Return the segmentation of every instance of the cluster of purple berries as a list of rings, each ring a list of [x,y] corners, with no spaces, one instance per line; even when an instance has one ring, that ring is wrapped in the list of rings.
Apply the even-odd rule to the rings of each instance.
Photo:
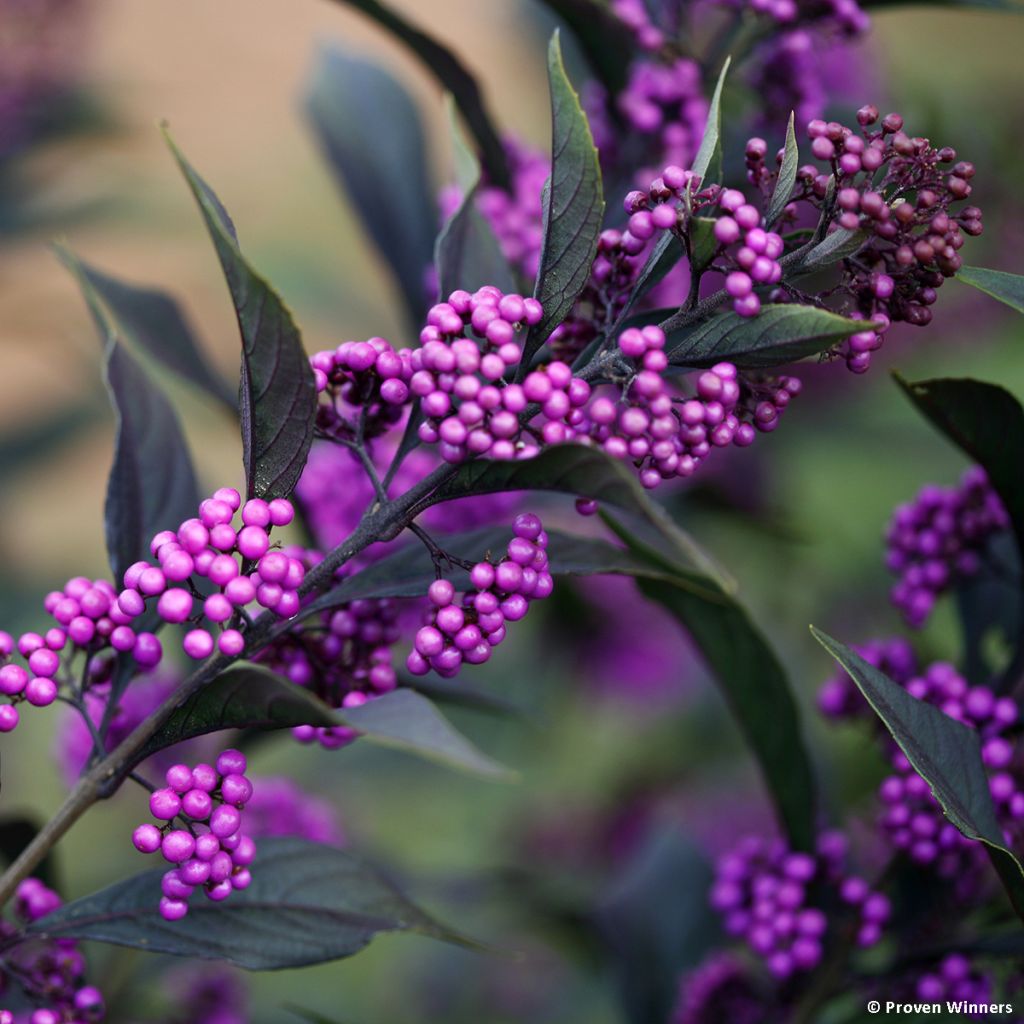
[[[224,901],[233,891],[247,888],[251,882],[250,866],[255,856],[256,848],[253,839],[241,831],[243,809],[253,794],[252,782],[245,776],[246,759],[240,751],[228,749],[218,756],[215,767],[201,762],[192,769],[183,764],[174,765],[166,771],[166,787],[154,791],[150,798],[150,812],[162,825],[143,823],[136,828],[132,837],[135,848],[146,855],[160,850],[165,860],[175,866],[163,876],[159,912],[166,921],[176,921],[187,915],[189,899],[196,887],[202,887],[206,897],[215,902]],[[172,828],[172,822],[180,816],[184,827]]]
[[[984,551],[993,535],[1008,528],[1009,520],[1005,509],[981,467],[973,466],[965,472],[959,485],[948,488],[931,485],[923,487],[915,499],[896,508],[886,532],[886,567],[899,577],[891,592],[891,598],[911,627],[920,628],[927,620],[938,597],[958,582],[975,575],[981,567]]]
[[[616,399],[597,393],[585,411],[588,437],[611,456],[630,460],[638,467],[641,484],[652,489],[665,480],[690,476],[714,448],[751,445],[758,431],[770,432],[777,426],[780,414],[801,388],[797,378],[784,377],[763,383],[741,380],[735,365],[722,362],[697,376],[693,398],[679,399],[661,373],[667,366],[665,333],[656,326],[626,329],[619,338],[619,351],[640,366],[639,372],[630,373],[626,393]]]
[[[765,999],[752,982],[748,966],[738,957],[731,953],[715,953],[681,979],[678,1000],[669,1024],[765,1024],[774,1019],[765,1003]]]
[[[934,968],[918,978],[915,985],[915,995],[917,999],[928,1002],[943,1003],[951,1002],[988,1005],[993,1002],[993,984],[990,976],[972,966],[971,962],[963,955],[954,953],[943,958]],[[968,1016],[988,1017],[988,1013],[972,1014]]]
[[[318,352],[310,358],[318,393],[329,400],[320,403],[317,412],[317,426],[324,435],[335,440],[352,440],[359,436],[369,439],[385,433],[402,419],[409,396],[409,382],[413,374],[411,350],[407,349],[396,350],[384,338],[374,337],[365,342],[345,341],[335,349]]]
[[[610,7],[611,11],[625,27],[629,29],[642,49],[653,52],[658,50],[665,44],[665,34],[653,23],[644,0],[611,0]]]
[[[250,499],[243,504],[237,489],[221,488],[199,505],[198,517],[184,521],[176,531],[163,531],[153,538],[150,549],[159,564],[137,561],[124,573],[124,588],[117,598],[117,608],[132,621],[145,612],[149,601],[155,600],[157,614],[165,623],[192,626],[185,634],[182,645],[187,656],[202,660],[217,650],[228,656],[240,655],[246,646],[243,634],[234,624],[247,606],[256,604],[288,619],[300,609],[299,590],[306,572],[302,561],[271,547],[271,529],[289,524],[295,515],[292,504],[287,499]],[[130,625],[123,625],[113,631],[110,642],[118,650],[132,650],[138,662],[138,640]],[[204,599],[192,577],[203,577],[218,588]],[[239,508],[241,524],[233,524]],[[220,630],[216,640],[211,630],[215,627]],[[143,667],[153,667],[158,657]]]
[[[496,562],[486,559],[474,565],[469,573],[473,590],[457,598],[454,585],[449,580],[437,579],[428,590],[430,607],[427,623],[416,632],[413,649],[408,655],[407,667],[412,674],[422,676],[432,669],[444,678],[455,677],[463,664],[481,664],[489,661],[493,649],[505,639],[507,623],[519,621],[527,614],[530,602],[548,597],[554,588],[546,551],[548,539],[539,517],[531,513],[523,513],[514,519],[512,540],[508,544],[505,556]]]
[[[95,986],[81,984],[87,965],[75,939],[41,939],[20,943],[4,954],[5,963],[0,972],[0,984],[5,988],[8,978],[14,977],[37,1008],[26,1015],[0,1009],[0,1024],[95,1024],[105,1018],[104,998]],[[14,913],[21,924],[30,925],[56,910],[63,904],[58,894],[36,878],[26,878],[17,888],[14,901]],[[3,920],[0,924],[0,937],[9,937],[18,931],[14,924]]]
[[[828,921],[824,911],[808,902],[812,891],[818,900],[826,887],[857,916],[857,944],[865,948],[877,944],[890,914],[889,900],[881,893],[873,892],[863,879],[843,872],[847,848],[845,838],[839,833],[824,833],[819,839],[817,856],[790,851],[782,840],[767,840],[756,836],[744,838],[735,850],[720,859],[710,897],[712,906],[722,914],[726,931],[734,937],[742,937],[776,978],[783,979],[814,969],[821,962]]]
[[[543,311],[535,299],[505,294],[489,285],[472,294],[459,290],[429,311],[427,326],[421,334],[422,347],[414,352],[411,391],[420,398],[424,419],[419,428],[420,439],[427,444],[438,443],[442,459],[455,464],[477,454],[500,460],[523,458],[536,454],[541,443],[559,443],[569,438],[568,421],[571,412],[585,404],[590,395],[589,384],[574,377],[568,365],[556,361],[528,374],[522,384],[505,382],[506,375],[520,363],[522,351],[517,332],[540,321]],[[540,428],[523,426],[519,417],[532,404],[539,405],[543,422]]]

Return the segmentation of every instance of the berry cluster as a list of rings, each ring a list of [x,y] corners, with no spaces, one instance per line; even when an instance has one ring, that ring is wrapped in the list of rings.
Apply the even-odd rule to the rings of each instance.
[[[154,791],[150,798],[150,812],[162,825],[143,823],[135,829],[132,839],[137,850],[148,855],[159,850],[166,861],[175,866],[164,875],[159,910],[165,921],[176,921],[188,913],[188,900],[196,887],[201,886],[207,898],[215,902],[223,901],[235,890],[246,889],[251,882],[249,867],[255,856],[256,847],[251,837],[241,832],[242,810],[253,794],[253,784],[245,777],[246,759],[238,750],[224,750],[217,759],[215,767],[202,762],[191,769],[185,764],[174,765],[166,771],[166,787]],[[184,828],[172,828],[172,822],[180,816]]]
[[[992,1003],[993,983],[991,977],[974,967],[964,955],[950,954],[942,959],[934,968],[918,978],[915,985],[915,997],[923,1001],[939,1003],[961,1002],[986,1005]]]
[[[658,51],[665,44],[665,35],[652,21],[644,0],[611,0],[610,10],[625,27],[629,29],[642,49],[649,51]]]
[[[526,615],[531,601],[544,599],[552,593],[553,581],[548,569],[547,540],[540,518],[525,512],[515,518],[513,526],[514,538],[508,543],[506,555],[496,562],[486,559],[472,566],[469,577],[474,591],[465,593],[457,602],[455,587],[449,580],[438,579],[429,587],[430,608],[427,621],[416,633],[413,650],[408,654],[407,667],[412,674],[422,676],[432,669],[446,679],[457,675],[463,663],[482,664],[489,660],[493,649],[505,639],[507,623],[518,621]]]
[[[878,942],[891,910],[886,896],[872,891],[860,877],[844,875],[845,840],[839,833],[827,833],[820,836],[817,856],[790,851],[783,842],[747,836],[733,852],[720,859],[710,899],[713,907],[722,914],[727,933],[744,938],[752,950],[764,960],[770,972],[780,980],[815,968],[821,961],[828,920],[822,909],[807,902],[811,890],[819,900],[823,889],[829,889],[855,913],[858,922],[857,943],[865,948]]]
[[[384,338],[374,337],[365,342],[346,341],[333,350],[318,352],[310,358],[316,382],[317,391],[329,400],[320,404],[317,411],[317,427],[327,437],[338,440],[370,439],[386,432],[403,418],[409,395],[409,382],[413,373],[410,349],[395,350]]]
[[[959,485],[948,488],[930,485],[924,487],[913,501],[896,507],[886,533],[886,565],[899,579],[890,592],[893,604],[900,609],[910,627],[920,628],[927,620],[938,597],[958,582],[975,575],[981,567],[984,551],[993,535],[1008,528],[1009,522],[1005,508],[980,467],[971,467],[964,474]]]
[[[270,532],[293,521],[294,507],[285,499],[250,499],[243,504],[237,490],[223,487],[199,505],[198,517],[184,521],[176,531],[164,531],[154,536],[150,549],[160,565],[142,561],[134,563],[124,574],[124,588],[117,598],[117,608],[132,621],[146,611],[148,602],[154,598],[158,617],[167,623],[193,626],[183,637],[183,651],[194,659],[204,659],[217,650],[228,656],[238,656],[246,646],[242,632],[234,625],[245,608],[254,603],[288,619],[300,609],[298,590],[305,576],[303,561],[271,548]],[[138,640],[130,625],[116,627],[110,638],[115,649],[132,650],[138,661]],[[204,599],[192,577],[202,577],[218,589]],[[234,526],[234,517],[241,507],[241,524]],[[220,631],[216,641],[211,631],[215,626]]]
[[[19,943],[4,954],[5,963],[0,972],[0,983],[5,989],[8,978],[14,978],[37,1008],[25,1016],[15,1016],[10,1010],[0,1010],[0,1024],[13,1024],[17,1021],[27,1024],[93,1024],[105,1018],[104,998],[96,987],[81,984],[87,966],[76,941],[69,939],[41,939]],[[63,903],[58,895],[37,878],[26,878],[17,888],[14,900],[14,913],[20,924],[29,925],[45,917],[59,908]],[[0,935],[6,938],[18,931],[11,922],[3,921],[0,925]]]
[[[734,954],[726,952],[714,954],[681,979],[678,1000],[669,1024],[767,1024],[765,1001],[752,982],[748,967]]]
[[[629,372],[625,392],[616,400],[599,392],[585,409],[587,436],[614,457],[632,460],[637,467],[643,487],[654,488],[664,480],[690,476],[715,447],[747,446],[754,441],[757,431],[770,432],[777,426],[780,414],[800,388],[799,380],[787,377],[761,382],[741,379],[733,363],[720,363],[697,376],[693,398],[679,398],[661,373],[667,366],[664,331],[650,326],[625,330],[617,341],[622,355],[639,364],[638,372]],[[583,434],[584,427],[576,424],[577,431]]]
[[[422,347],[413,353],[412,392],[420,398],[424,419],[419,428],[420,439],[427,444],[438,443],[443,460],[457,464],[476,454],[502,460],[528,457],[538,452],[540,443],[558,443],[567,439],[569,413],[585,404],[590,394],[589,384],[574,377],[568,365],[556,361],[528,374],[522,384],[504,382],[507,372],[518,365],[523,351],[516,335],[524,326],[538,323],[543,313],[537,300],[506,294],[488,286],[472,294],[462,291],[453,292],[446,303],[435,305],[428,314],[428,325],[421,333]],[[540,405],[542,420],[540,428],[523,426],[519,417],[533,402]]]

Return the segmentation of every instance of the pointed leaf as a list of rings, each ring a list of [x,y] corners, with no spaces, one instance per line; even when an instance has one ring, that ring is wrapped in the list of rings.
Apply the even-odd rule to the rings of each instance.
[[[908,382],[897,376],[897,382],[921,413],[972,460],[984,468],[994,489],[1001,499],[1009,515],[1020,551],[1024,552],[1024,432],[1024,410],[1016,398],[1000,386],[967,378],[958,379],[950,378]]]
[[[360,951],[379,933],[409,931],[448,941],[465,942],[414,905],[382,874],[347,851],[295,838],[268,837],[259,839],[250,888],[236,892],[224,904],[193,898],[186,918],[175,922],[164,921],[157,908],[161,897],[160,883],[165,867],[146,872],[64,906],[26,929],[29,935],[97,941],[159,953],[203,959],[225,960],[251,970],[270,970],[303,966],[346,958]]]
[[[353,708],[347,708],[337,714],[337,720],[359,731],[366,740],[375,744],[405,751],[451,767],[496,779],[511,780],[516,774],[485,755],[451,725],[430,700],[421,694],[409,689],[398,689]]]
[[[216,250],[235,308],[243,345],[240,400],[244,461],[248,495],[264,498],[288,497],[304,467],[313,434],[316,399],[314,378],[295,321],[275,291],[249,265],[239,249],[233,226],[217,196],[185,159],[165,129],[166,140],[196,200]]]
[[[756,317],[743,317],[732,311],[721,313],[693,327],[673,329],[674,316],[660,324],[667,333],[670,362],[676,365],[695,367],[710,365],[722,360],[728,360],[743,368],[759,368],[779,366],[822,352],[840,340],[865,329],[865,321],[852,320],[821,308],[792,304],[765,305]]]
[[[127,284],[80,260],[81,271],[112,315],[126,337],[149,355],[235,411],[237,407],[237,396],[218,373],[212,369],[202,351],[202,346],[181,305],[167,293],[157,289]]]
[[[1019,312],[1024,313],[1024,276],[984,268],[963,266],[957,274],[957,279],[989,295]]]
[[[792,275],[797,276],[818,271],[856,254],[867,240],[866,232],[858,229],[853,230],[838,228],[802,256],[794,265]]]
[[[398,13],[376,0],[337,0],[360,11],[378,23],[406,46],[418,58],[444,89],[452,94],[466,123],[479,146],[483,165],[491,182],[507,189],[511,184],[506,154],[476,81],[457,56],[431,36],[413,25]]]
[[[791,112],[787,128],[784,152],[775,187],[765,217],[766,226],[770,228],[779,219],[788,203],[796,181],[799,159],[799,153],[794,124],[795,114]]]
[[[724,84],[731,62],[731,58],[726,58],[718,77],[709,107],[704,132],[700,146],[692,164],[691,170],[703,182],[709,171],[716,165],[718,173],[713,180],[719,180],[721,176],[721,97]]]
[[[105,508],[105,528],[109,560],[115,580],[120,580],[131,563],[149,556],[149,542],[158,531],[177,527],[183,520],[195,515],[199,500],[191,458],[176,415],[168,399],[125,348],[119,344],[97,296],[76,257],[66,248],[57,248],[60,259],[76,277],[105,346],[105,375],[108,389],[117,420],[114,460],[108,481]]]
[[[552,170],[544,200],[544,238],[534,295],[543,306],[543,319],[529,329],[520,366],[524,371],[534,354],[567,315],[589,279],[595,255],[605,209],[599,160],[586,116],[564,68],[557,31],[549,44],[548,61],[552,125]]]
[[[319,51],[304,105],[319,144],[365,230],[391,268],[404,298],[409,321],[418,330],[428,302],[425,273],[431,262],[437,217],[429,178],[423,123],[415,103],[400,83],[382,67],[335,47],[323,47]],[[395,179],[396,187],[386,187],[386,183]]]
[[[934,705],[917,699],[843,644],[812,626],[811,631],[815,638],[849,674],[918,774],[927,782],[951,823],[966,837],[984,844],[1018,914],[1024,919],[1024,869],[1013,853],[1006,848],[1002,830],[997,819],[982,758],[978,732],[947,715]]]

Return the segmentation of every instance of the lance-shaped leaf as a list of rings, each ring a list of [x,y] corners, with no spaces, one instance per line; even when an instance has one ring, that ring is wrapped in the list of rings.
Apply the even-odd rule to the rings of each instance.
[[[977,267],[963,266],[957,274],[957,279],[989,295],[1019,312],[1024,313],[1024,276],[1001,271]]]
[[[786,258],[782,261],[788,276],[801,276],[821,270],[853,255],[859,251],[867,239],[866,233],[859,229],[851,229],[838,228],[794,261],[790,272]]]
[[[128,284],[101,271],[83,261],[79,261],[80,270],[109,311],[124,336],[152,357],[177,374],[199,387],[234,411],[237,407],[237,396],[218,373],[212,369],[203,352],[201,343],[181,306],[172,296],[158,289]]]
[[[130,564],[149,556],[150,539],[160,530],[177,527],[183,520],[195,515],[199,500],[191,458],[176,415],[167,397],[117,339],[108,318],[80,263],[68,249],[58,246],[57,253],[67,268],[75,275],[105,347],[105,377],[117,421],[114,458],[108,482],[105,506],[105,529],[109,561],[115,580],[120,580]]]
[[[516,291],[518,283],[490,225],[477,208],[476,199],[481,180],[479,160],[465,144],[454,117],[450,115],[450,120],[457,167],[457,178],[464,195],[459,207],[443,227],[434,245],[434,262],[437,273],[439,295],[445,298],[458,288],[472,292],[489,283],[507,293]]]
[[[779,219],[788,203],[796,181],[799,159],[799,153],[794,124],[795,114],[791,112],[787,128],[784,152],[775,187],[765,217],[766,226],[771,227]]]
[[[935,706],[916,698],[846,646],[812,626],[811,631],[815,638],[848,673],[901,749],[916,772],[927,782],[950,822],[966,837],[984,844],[1018,914],[1024,919],[1024,870],[1014,854],[1006,848],[1002,829],[997,819],[982,758],[978,732],[947,715]]]
[[[256,664],[240,663],[230,668],[176,709],[165,724],[124,768],[124,773],[160,750],[192,738],[229,729],[276,730],[304,725],[329,726],[346,725],[358,731],[366,742],[405,751],[445,765],[489,777],[510,777],[512,773],[479,751],[467,738],[460,734],[425,696],[402,689],[377,698],[360,708],[334,710],[308,690]]]
[[[731,63],[731,58],[726,58],[718,77],[709,107],[704,132],[700,146],[691,167],[694,174],[703,181],[710,170],[715,171],[714,180],[718,181],[721,177],[721,98],[725,80]]]
[[[960,379],[948,378],[909,382],[897,377],[897,382],[921,413],[972,460],[984,468],[993,487],[1007,509],[1020,550],[1024,552],[1024,410],[1014,396],[998,385],[966,378]]]
[[[242,255],[231,220],[215,194],[184,157],[165,129],[168,144],[197,202],[221,264],[235,309],[242,342],[240,405],[244,463],[249,497],[288,497],[301,473],[312,441],[316,399],[315,381],[297,328],[291,314],[272,287],[254,271]]]
[[[224,960],[253,971],[298,967],[346,958],[364,949],[378,933],[413,932],[445,941],[468,942],[418,908],[378,870],[346,851],[292,837],[268,837],[258,840],[251,885],[220,904],[201,898],[192,899],[187,917],[167,923],[158,912],[164,867],[119,882],[102,891],[67,904],[29,927],[28,935],[96,941],[158,953],[209,960]]]
[[[456,55],[434,38],[412,24],[391,8],[375,0],[336,0],[363,13],[378,23],[406,46],[423,64],[428,72],[435,77],[443,89],[452,94],[466,123],[479,146],[482,160],[490,181],[504,188],[510,187],[511,182],[505,151],[475,80]]]
[[[618,95],[626,84],[629,61],[627,49],[632,44],[629,32],[624,32],[622,22],[612,14],[606,5],[598,0],[540,0],[543,4],[558,16],[570,30],[592,70],[611,95]]]
[[[792,304],[765,305],[756,317],[743,317],[733,311],[723,312],[696,326],[673,329],[674,316],[660,324],[668,333],[668,348],[671,364],[699,368],[725,359],[745,368],[775,367],[822,352],[841,340],[865,329],[865,321],[852,320],[821,308]]]
[[[424,129],[417,107],[402,85],[382,67],[334,47],[320,49],[305,100],[305,109],[327,161],[351,200],[351,208],[391,269],[402,293],[410,323],[419,325],[428,300],[424,274],[432,258],[437,219],[428,170]],[[396,170],[400,168],[401,184],[397,185]]]
[[[549,44],[548,63],[552,126],[552,171],[544,196],[544,237],[534,295],[543,306],[543,319],[529,329],[520,366],[524,372],[533,355],[569,312],[589,278],[595,256],[605,208],[599,159],[586,116],[564,68],[557,31]]]

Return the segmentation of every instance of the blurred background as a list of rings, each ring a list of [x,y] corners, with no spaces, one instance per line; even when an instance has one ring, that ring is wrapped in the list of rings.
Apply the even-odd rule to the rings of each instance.
[[[300,104],[318,46],[335,42],[387,65],[414,93],[431,130],[436,188],[452,177],[441,98],[433,80],[365,19],[329,0],[181,0],[169,6],[122,0],[0,0],[0,613],[9,632],[39,625],[41,596],[75,574],[106,575],[101,512],[114,431],[100,373],[100,348],[75,287],[48,247],[58,237],[96,266],[131,282],[167,288],[183,301],[213,363],[229,378],[237,374],[238,342],[230,301],[200,221],[156,127],[161,119],[230,209],[247,255],[287,299],[311,351],[375,334],[406,342],[398,295],[317,150]],[[772,828],[763,796],[716,692],[671,624],[649,614],[629,584],[613,583],[575,594],[569,586],[470,682],[518,708],[513,716],[452,712],[461,728],[523,776],[516,786],[477,781],[358,745],[338,753],[300,748],[283,736],[259,745],[254,774],[289,775],[333,806],[348,841],[393,866],[419,900],[464,930],[513,954],[489,958],[411,937],[384,937],[356,959],[299,972],[249,976],[250,1007],[239,1020],[281,1021],[290,1003],[346,1024],[445,1022],[617,1022],[655,948],[655,930],[680,925],[697,958],[715,936],[701,914],[707,862],[737,831]],[[831,668],[806,629],[810,621],[851,642],[899,631],[882,562],[881,532],[892,507],[929,481],[952,484],[964,466],[900,397],[888,374],[976,376],[1024,393],[1021,322],[977,293],[951,283],[941,294],[931,329],[895,331],[865,379],[834,366],[808,368],[804,392],[779,431],[731,459],[686,497],[666,496],[691,531],[736,575],[755,619],[772,635],[799,693],[831,813],[869,797],[881,768],[866,737],[824,730],[815,718],[814,692]],[[885,8],[867,44],[875,81],[860,101],[900,110],[914,130],[977,164],[975,201],[985,210],[986,234],[968,246],[967,262],[1020,272],[1024,27],[1001,14]],[[552,24],[530,0],[391,0],[459,52],[481,81],[503,128],[542,148],[549,134],[543,44]],[[126,789],[76,827],[57,852],[64,896],[77,897],[143,866],[127,836],[146,808],[141,790]],[[54,756],[56,708],[32,713],[3,744],[2,812],[47,817],[68,786]],[[203,487],[241,484],[238,431],[202,396],[165,373],[161,379],[181,412]],[[167,998],[166,961],[97,947],[89,955],[118,1020],[152,1019]],[[955,655],[958,637],[948,608],[934,618],[922,642],[933,655]],[[606,643],[612,612],[620,615],[616,645]],[[401,168],[382,188],[403,188]]]

